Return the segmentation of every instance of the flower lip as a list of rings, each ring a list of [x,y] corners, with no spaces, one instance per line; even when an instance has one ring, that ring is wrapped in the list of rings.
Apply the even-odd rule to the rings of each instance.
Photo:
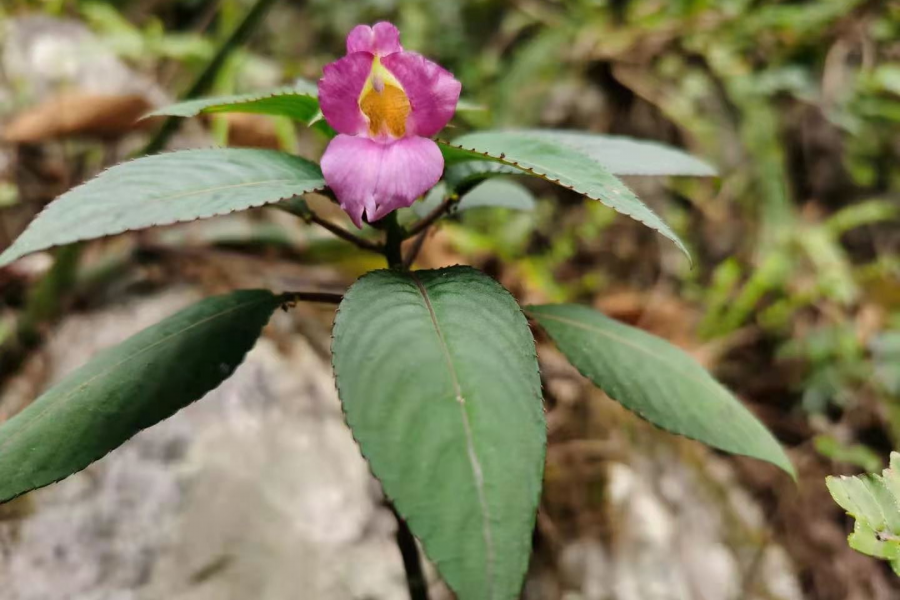
[[[442,155],[436,143],[428,138],[418,137],[406,137],[390,143],[383,143],[361,136],[351,136],[341,134],[332,140],[321,160],[323,175],[337,197],[341,206],[348,214],[357,227],[361,227],[363,212],[370,222],[378,220],[394,210],[411,205],[418,197],[437,183],[442,175],[444,164]]]

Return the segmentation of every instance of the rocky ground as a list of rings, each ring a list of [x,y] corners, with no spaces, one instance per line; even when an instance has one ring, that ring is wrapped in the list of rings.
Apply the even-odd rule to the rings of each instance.
[[[398,598],[405,592],[402,565],[393,541],[394,517],[382,506],[378,490],[345,425],[326,362],[298,337],[285,348],[263,339],[234,376],[220,388],[160,425],[141,433],[108,457],[63,482],[15,501],[18,514],[0,524],[0,581],[4,582],[0,597],[8,600],[177,598],[181,599],[312,598]],[[124,338],[192,300],[196,295],[182,289],[134,300],[116,308],[71,318],[63,323],[46,349],[45,360],[53,364],[47,384],[99,349]],[[7,389],[3,402],[15,402],[15,392]]]
[[[0,597],[4,600],[86,600],[299,598],[371,600],[406,597],[402,566],[393,539],[395,524],[343,420],[326,357],[293,332],[292,318],[282,313],[230,381],[163,423],[142,433],[86,470],[62,482],[19,499],[6,508],[0,524]],[[690,464],[674,441],[654,432],[631,452],[591,457],[591,449],[564,443],[550,449],[547,492],[538,529],[542,539],[524,595],[528,599],[564,598],[568,600],[732,599],[791,600],[802,598],[787,555],[775,543],[766,543],[761,510],[738,486],[726,465],[715,460]],[[66,318],[1,395],[0,412],[7,415],[102,348],[109,346],[197,298],[198,290],[179,287]],[[592,487],[600,497],[573,522],[568,504]],[[589,474],[571,463],[594,460]],[[583,520],[591,513],[600,514],[594,522]]]

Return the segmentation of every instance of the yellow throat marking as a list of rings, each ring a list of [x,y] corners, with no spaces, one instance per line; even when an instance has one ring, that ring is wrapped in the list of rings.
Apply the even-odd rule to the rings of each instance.
[[[361,110],[368,119],[370,134],[374,136],[385,134],[398,138],[405,135],[407,118],[411,110],[410,102],[400,82],[381,63],[379,58],[375,57],[370,75],[366,82],[360,95],[358,103]]]

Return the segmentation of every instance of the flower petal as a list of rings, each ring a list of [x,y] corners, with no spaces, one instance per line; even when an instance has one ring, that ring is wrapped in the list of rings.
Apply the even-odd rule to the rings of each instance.
[[[324,74],[318,85],[318,97],[321,111],[327,122],[339,133],[354,135],[365,132],[368,126],[367,121],[359,106],[359,97],[372,69],[374,57],[366,52],[354,52],[323,67]]]
[[[436,184],[442,175],[444,163],[442,155],[436,143],[429,139],[420,137],[407,137],[388,143],[383,143],[364,137],[339,135],[330,142],[321,160],[321,168],[326,181],[337,197],[342,207],[359,228],[362,224],[362,216],[364,211],[370,222],[376,221],[396,209],[409,206],[420,196]]]
[[[429,137],[437,134],[449,121],[455,112],[461,89],[461,85],[450,72],[433,62],[416,53],[403,51],[386,56],[381,59],[382,64],[391,72],[402,85],[409,99],[412,109],[407,123],[406,134]]]
[[[392,24],[388,22],[380,22],[371,27],[364,25],[358,25],[351,31],[347,38],[347,50],[348,54],[356,52],[368,52],[374,55],[385,56],[403,50],[399,40],[399,30]]]

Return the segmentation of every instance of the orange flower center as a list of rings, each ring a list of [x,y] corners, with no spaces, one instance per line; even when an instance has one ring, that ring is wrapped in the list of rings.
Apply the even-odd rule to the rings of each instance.
[[[396,138],[404,137],[406,130],[406,123],[411,110],[411,104],[401,85],[391,73],[381,65],[380,60],[376,57],[373,63],[372,71],[359,99],[359,106],[364,115],[368,118],[370,135],[375,136],[386,134]]]

